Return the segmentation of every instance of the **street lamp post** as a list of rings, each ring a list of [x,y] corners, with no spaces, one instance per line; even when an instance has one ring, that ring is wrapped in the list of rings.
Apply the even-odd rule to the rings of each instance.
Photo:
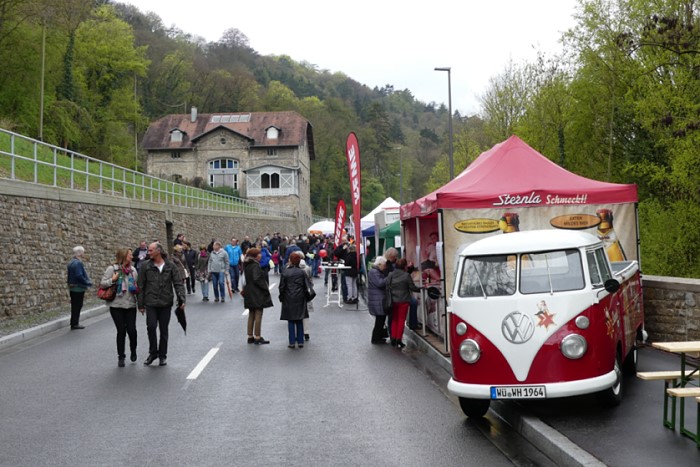
[[[400,164],[400,189],[399,202],[401,206],[403,203],[403,159],[402,154],[403,153],[399,152]],[[394,150],[401,151],[402,147],[398,146],[393,148]]]
[[[453,145],[452,111],[451,98],[451,67],[436,67],[434,71],[446,71],[448,75],[448,101],[449,121],[448,125],[449,141],[449,161],[450,177],[450,181],[454,179]]]

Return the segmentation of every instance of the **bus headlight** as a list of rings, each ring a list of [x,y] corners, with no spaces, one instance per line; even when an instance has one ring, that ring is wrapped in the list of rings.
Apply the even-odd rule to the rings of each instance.
[[[457,334],[457,335],[462,336],[466,334],[467,330],[467,325],[463,322],[461,322],[457,324],[455,329]]]
[[[466,339],[460,344],[459,351],[460,357],[467,363],[473,364],[479,360],[481,351],[477,342],[471,339]]]
[[[561,351],[564,356],[570,359],[578,359],[582,357],[587,351],[587,343],[585,339],[580,335],[576,334],[572,334],[567,336],[562,340],[561,345]]]

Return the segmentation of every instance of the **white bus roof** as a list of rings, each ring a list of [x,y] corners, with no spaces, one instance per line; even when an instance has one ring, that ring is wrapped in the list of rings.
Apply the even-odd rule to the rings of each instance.
[[[599,239],[591,234],[580,231],[552,229],[542,230],[524,231],[492,236],[482,239],[466,247],[461,251],[460,256],[504,254],[512,254],[528,252],[546,251],[556,249],[566,249],[592,246],[600,243]]]

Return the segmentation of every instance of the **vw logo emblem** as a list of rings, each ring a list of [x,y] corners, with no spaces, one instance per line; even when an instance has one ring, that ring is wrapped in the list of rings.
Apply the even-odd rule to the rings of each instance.
[[[514,311],[509,314],[503,319],[501,327],[504,337],[510,342],[516,344],[521,344],[526,342],[534,335],[535,325],[531,317],[518,311]]]

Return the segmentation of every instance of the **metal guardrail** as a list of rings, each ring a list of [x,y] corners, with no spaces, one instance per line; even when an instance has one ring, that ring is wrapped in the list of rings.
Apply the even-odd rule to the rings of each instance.
[[[296,217],[291,211],[277,206],[217,193],[158,178],[14,133],[0,128],[0,178],[22,181],[45,185],[173,206],[228,213],[261,215],[288,218]]]

